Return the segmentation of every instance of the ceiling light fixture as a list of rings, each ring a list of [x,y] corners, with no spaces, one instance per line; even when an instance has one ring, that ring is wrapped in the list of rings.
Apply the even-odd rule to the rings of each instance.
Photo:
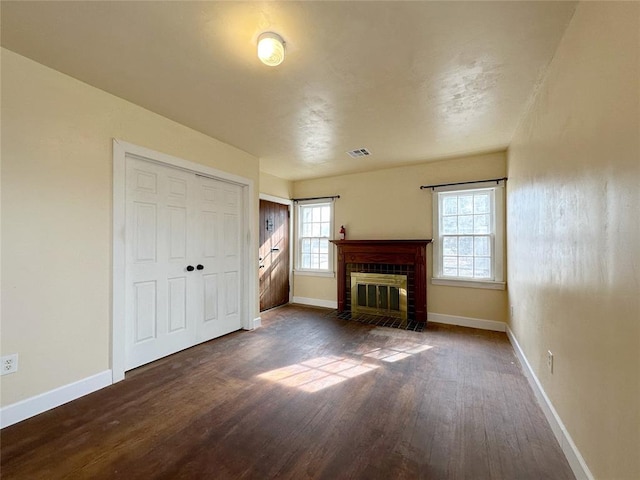
[[[285,54],[285,44],[282,38],[278,34],[271,32],[265,32],[258,37],[258,57],[265,65],[272,66],[277,66],[283,62]]]

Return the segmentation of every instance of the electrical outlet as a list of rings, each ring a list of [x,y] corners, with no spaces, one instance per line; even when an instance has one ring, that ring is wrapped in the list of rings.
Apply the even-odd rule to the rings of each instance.
[[[547,353],[547,364],[549,371],[549,372],[553,374],[553,353],[549,350]]]
[[[5,375],[17,372],[18,368],[18,353],[1,357],[1,368],[0,375]]]

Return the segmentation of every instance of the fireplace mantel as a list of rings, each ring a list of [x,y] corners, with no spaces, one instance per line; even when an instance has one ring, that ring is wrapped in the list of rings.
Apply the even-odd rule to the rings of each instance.
[[[338,312],[345,311],[345,300],[347,284],[346,273],[346,264],[355,263],[402,265],[413,265],[415,272],[415,312],[412,312],[417,322],[426,322],[427,317],[426,274],[426,247],[433,240],[429,239],[422,239],[418,240],[332,240],[338,250],[338,270],[337,274],[338,282]]]

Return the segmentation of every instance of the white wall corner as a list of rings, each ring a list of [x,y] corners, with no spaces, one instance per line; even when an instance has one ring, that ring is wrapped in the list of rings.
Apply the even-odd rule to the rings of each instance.
[[[27,419],[39,414],[106,387],[112,384],[112,373],[110,369],[83,379],[57,388],[4,407],[0,411],[0,429]]]
[[[507,335],[521,364],[524,374],[527,379],[558,442],[577,480],[594,480],[594,477],[590,471],[584,459],[576,446],[558,414],[539,381],[511,329],[507,327]]]
[[[468,317],[457,316],[442,314],[428,312],[427,318],[429,323],[430,322],[461,326],[486,330],[505,332],[507,327],[505,323],[500,321],[480,319]]]
[[[293,303],[297,304],[335,309],[337,308],[337,301],[333,300],[329,300],[317,299],[305,297],[293,296]]]

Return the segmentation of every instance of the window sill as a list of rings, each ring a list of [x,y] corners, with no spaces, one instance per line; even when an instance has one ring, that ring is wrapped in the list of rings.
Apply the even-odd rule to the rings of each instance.
[[[335,278],[335,272],[331,271],[317,270],[294,270],[294,275],[299,276],[313,276],[318,277]]]
[[[486,289],[501,290],[505,290],[506,286],[505,282],[488,281],[468,280],[453,279],[437,278],[432,278],[431,283],[435,285],[452,286],[458,287],[475,288]]]

